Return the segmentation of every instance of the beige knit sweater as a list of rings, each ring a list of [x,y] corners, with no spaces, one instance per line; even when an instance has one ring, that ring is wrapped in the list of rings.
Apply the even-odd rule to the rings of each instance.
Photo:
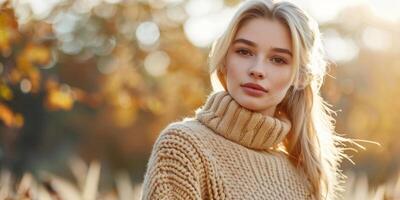
[[[283,115],[274,117],[264,116],[260,113],[251,111],[241,106],[225,91],[209,94],[206,104],[198,109],[194,117],[186,118],[181,121],[172,123],[163,130],[154,145],[148,164],[143,184],[142,199],[183,199],[188,200],[197,199],[228,199],[232,200],[245,199],[257,200],[262,199],[278,200],[283,199],[312,199],[309,189],[310,185],[302,171],[293,166],[284,152],[275,148],[285,138],[291,127],[290,121]]]

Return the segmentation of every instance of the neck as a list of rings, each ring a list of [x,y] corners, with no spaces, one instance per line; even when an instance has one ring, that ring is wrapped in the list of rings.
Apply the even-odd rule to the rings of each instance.
[[[198,120],[216,133],[230,140],[252,149],[265,150],[275,148],[283,141],[290,130],[291,124],[285,114],[279,114],[275,115],[253,111],[246,108],[237,103],[229,93],[225,91],[221,91],[209,95],[204,106],[196,110],[196,117]],[[270,113],[274,113],[275,107]]]
[[[271,107],[260,112],[261,114],[265,116],[269,116],[272,117],[276,115],[275,113],[276,109],[276,106],[272,106],[274,107]]]

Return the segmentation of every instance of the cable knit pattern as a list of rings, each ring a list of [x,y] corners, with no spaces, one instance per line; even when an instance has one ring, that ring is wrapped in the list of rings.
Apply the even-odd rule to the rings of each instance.
[[[238,104],[226,91],[210,94],[205,104],[197,110],[195,116],[170,124],[161,132],[154,145],[148,162],[143,184],[142,199],[146,200],[171,199],[185,199],[190,200],[211,199],[220,200],[225,199],[229,200],[244,199],[259,200],[263,199],[276,200],[293,199],[297,200],[312,199],[309,189],[310,185],[302,171],[291,164],[285,153],[272,147],[276,146],[283,140],[290,129],[290,122],[284,115],[276,117],[263,116],[259,113],[248,110]]]

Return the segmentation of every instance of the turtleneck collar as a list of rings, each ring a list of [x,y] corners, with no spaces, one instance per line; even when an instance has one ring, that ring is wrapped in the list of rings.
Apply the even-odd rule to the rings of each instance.
[[[268,150],[272,147],[276,147],[285,137],[290,130],[291,124],[288,118],[283,114],[273,117],[264,115],[258,112],[252,111],[238,104],[227,91],[219,91],[221,92],[216,92],[209,95],[204,105],[195,111],[195,118],[218,134],[232,141],[252,149],[263,150]]]

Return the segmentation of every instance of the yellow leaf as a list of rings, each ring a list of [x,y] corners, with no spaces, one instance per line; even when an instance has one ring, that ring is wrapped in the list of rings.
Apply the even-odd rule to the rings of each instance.
[[[0,53],[4,56],[9,56],[11,53],[11,44],[18,40],[19,36],[19,34],[17,28],[18,27],[17,22],[12,9],[6,9],[0,8]]]
[[[22,115],[19,113],[18,112],[15,116],[14,121],[14,126],[20,128],[22,127],[24,123],[24,119]]]
[[[35,68],[33,68],[35,64],[44,65],[49,63],[50,61],[51,56],[50,49],[47,47],[43,45],[33,44],[28,44],[20,54],[18,55],[17,60],[17,66],[19,70],[21,70],[23,74],[27,74],[27,75],[31,74],[34,69]]]
[[[32,84],[32,90],[31,88],[32,93],[37,93],[40,88],[41,75],[39,70],[35,68],[32,68],[35,70],[31,70],[30,74],[29,72],[29,77]]]
[[[6,106],[0,103],[0,120],[2,120],[6,126],[11,127],[13,125],[14,117],[13,112]]]
[[[58,90],[49,90],[49,92],[46,101],[46,105],[48,109],[53,110],[57,110],[61,109],[66,110],[70,110],[73,106],[74,101],[72,96],[69,92],[65,92],[57,89]]]
[[[10,127],[14,127],[19,128],[23,126],[24,120],[24,119],[22,115],[18,113],[19,114],[12,113],[14,112],[5,105],[0,103],[0,121],[3,121],[6,126]]]
[[[43,65],[48,63],[50,61],[51,55],[49,48],[45,46],[41,45],[29,44],[26,49],[26,55],[31,62],[34,63]]]
[[[21,75],[20,71],[19,71],[16,69],[12,69],[9,75],[10,81],[12,84],[16,84],[22,79],[22,75]]]
[[[13,98],[13,94],[12,92],[7,85],[0,84],[0,98],[2,98],[8,101],[12,99]]]

